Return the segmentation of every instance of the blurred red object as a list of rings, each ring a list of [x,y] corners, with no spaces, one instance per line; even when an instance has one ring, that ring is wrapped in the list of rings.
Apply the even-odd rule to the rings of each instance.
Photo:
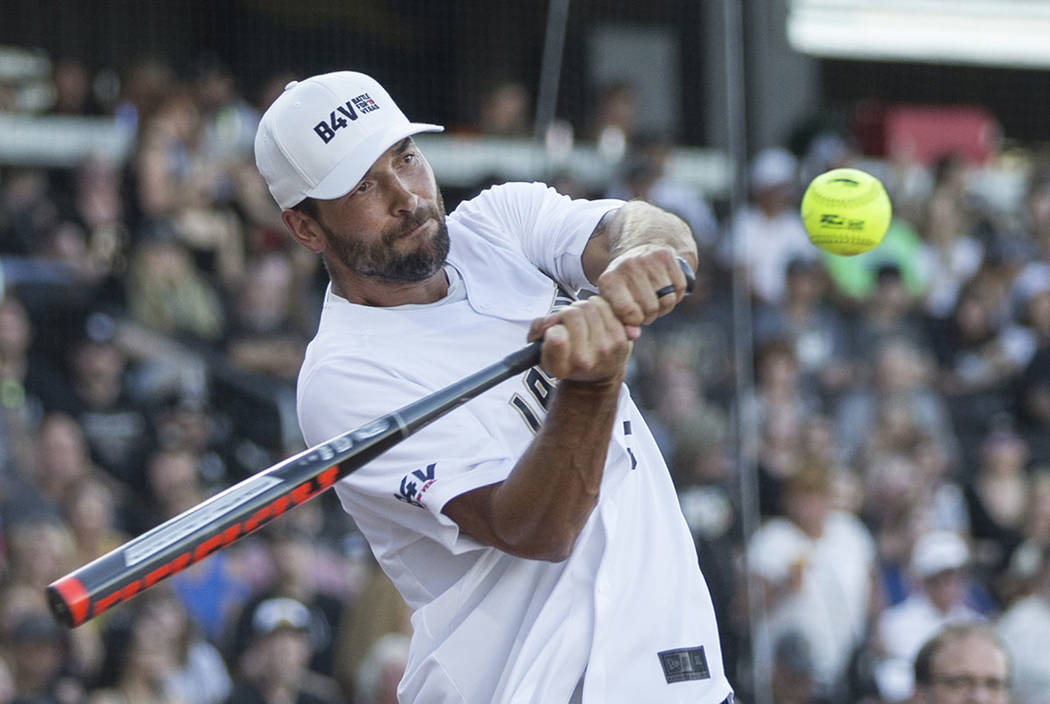
[[[974,163],[985,163],[998,152],[1001,140],[1001,130],[997,117],[984,107],[973,105],[891,105],[871,101],[859,104],[854,115],[853,131],[864,152],[872,156],[902,158],[928,165],[945,155],[956,154]]]

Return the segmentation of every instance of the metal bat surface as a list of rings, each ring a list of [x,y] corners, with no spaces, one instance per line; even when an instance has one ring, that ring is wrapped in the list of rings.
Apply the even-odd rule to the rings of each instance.
[[[49,606],[57,619],[71,628],[79,625],[256,530],[293,507],[314,498],[340,480],[429,423],[503,381],[539,363],[541,342],[533,342],[499,361],[426,397],[310,448],[240,482],[50,584],[46,589]],[[679,259],[691,292],[694,275],[686,263]],[[658,296],[673,292],[673,286],[659,289]]]

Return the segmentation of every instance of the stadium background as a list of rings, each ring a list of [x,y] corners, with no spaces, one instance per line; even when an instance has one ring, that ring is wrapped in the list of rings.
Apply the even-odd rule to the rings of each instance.
[[[692,213],[706,259],[704,296],[654,332],[637,353],[636,391],[666,447],[720,612],[730,673],[744,702],[899,701],[901,654],[888,652],[882,613],[924,590],[917,544],[934,527],[961,535],[973,558],[952,568],[964,582],[967,612],[995,620],[1046,585],[1050,528],[1047,425],[1017,389],[1050,384],[1042,351],[1049,334],[1035,313],[1014,313],[1050,290],[1045,240],[1050,234],[1030,198],[1044,190],[1050,62],[969,56],[957,46],[938,57],[893,50],[877,59],[793,43],[788,28],[807,12],[858,8],[851,0],[714,1],[553,0],[546,2],[263,0],[188,2],[3,0],[0,10],[0,254],[8,301],[16,301],[33,333],[25,350],[13,341],[3,351],[2,578],[0,700],[98,701],[147,681],[173,701],[224,702],[232,682],[261,688],[291,686],[265,679],[267,622],[257,607],[275,596],[293,597],[311,609],[307,690],[338,701],[378,701],[384,672],[397,670],[405,618],[332,498],[218,558],[162,595],[69,636],[48,629],[33,595],[65,569],[206,495],[299,449],[288,361],[307,339],[324,273],[289,254],[271,212],[227,184],[199,207],[224,234],[192,240],[177,205],[152,206],[142,188],[149,111],[130,94],[136,67],[153,66],[163,74],[153,107],[184,95],[207,125],[220,128],[225,109],[249,121],[285,79],[349,67],[379,77],[411,118],[445,124],[449,135],[422,139],[451,207],[495,180],[544,179],[582,195],[602,195],[654,167]],[[820,332],[837,342],[819,364],[856,374],[833,382],[805,364],[815,324],[794,321],[788,293],[764,296],[733,265],[737,223],[760,179],[774,174],[795,156],[794,189],[817,169],[842,160],[883,175],[900,208],[899,224],[915,234],[913,254],[952,269],[955,245],[936,239],[927,212],[948,193],[961,223],[952,237],[980,244],[977,265],[960,273],[947,303],[933,304],[941,277],[916,274],[902,316],[933,339],[915,343],[925,372],[914,384],[926,399],[910,406],[916,438],[900,439],[890,419],[851,414],[857,394],[879,391],[873,361],[894,336],[869,333],[867,349],[849,341],[874,315],[871,289],[858,294],[832,260],[784,254],[780,275],[819,277],[812,309],[829,319]],[[871,540],[877,595],[860,631],[846,637],[851,662],[827,664],[792,631],[774,645],[764,640],[782,605],[766,601],[763,589],[776,581],[743,551],[758,529],[783,513],[776,501],[796,474],[808,482],[817,463],[838,507],[859,521]],[[219,323],[208,332],[164,324],[135,307],[134,291],[151,291],[136,262],[155,241],[178,249]],[[915,2],[946,23],[968,14],[1016,15],[1017,41],[1047,18],[1041,2]],[[62,399],[105,371],[77,361],[80,349],[113,351],[121,394],[109,403]],[[261,329],[237,313],[250,283],[273,276],[292,302]],[[119,644],[161,622],[182,633],[164,665],[131,663]],[[980,339],[968,339],[957,324],[961,303],[999,291]],[[496,126],[483,118],[483,101],[507,83],[515,86],[519,120]],[[107,222],[92,221],[77,198],[106,182],[118,210]],[[997,514],[979,488],[989,475],[1030,497]],[[97,494],[106,514],[78,532],[73,496]],[[599,124],[613,86],[627,89],[628,122]],[[804,414],[785,451],[771,419],[782,407]],[[906,259],[867,259],[868,275],[909,275]],[[224,78],[231,92],[211,108],[200,97],[204,77]],[[797,374],[785,393],[763,362],[780,357]],[[232,138],[225,179],[235,181],[250,156]],[[63,478],[53,443],[83,446]],[[930,444],[941,444],[944,466],[938,474],[919,469]],[[289,350],[289,357],[259,359],[249,343]],[[866,417],[880,448],[846,427]],[[87,92],[65,105],[60,74]],[[295,570],[280,563],[295,549],[312,556]],[[106,458],[107,441],[128,450],[122,462]],[[886,461],[911,460],[911,483]],[[919,417],[931,405],[943,409],[943,424]],[[709,439],[715,460],[684,437]],[[904,508],[883,494],[911,492]],[[783,476],[769,469],[784,451]],[[193,690],[184,680],[196,678],[212,687]]]

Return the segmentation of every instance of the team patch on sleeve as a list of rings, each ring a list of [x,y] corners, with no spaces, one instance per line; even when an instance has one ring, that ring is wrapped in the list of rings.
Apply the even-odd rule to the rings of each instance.
[[[415,470],[403,477],[400,483],[398,491],[394,493],[394,497],[398,500],[423,509],[423,495],[435,483],[435,473],[436,463],[431,463],[424,468]]]
[[[686,648],[663,651],[658,654],[667,684],[685,681],[709,679],[711,676],[703,646],[692,648]]]

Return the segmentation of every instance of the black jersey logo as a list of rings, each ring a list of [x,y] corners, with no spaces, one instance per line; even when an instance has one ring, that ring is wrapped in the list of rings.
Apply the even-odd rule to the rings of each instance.
[[[518,413],[533,433],[538,432],[542,422],[542,418],[546,411],[557,380],[549,376],[537,365],[529,369],[522,378],[526,393],[515,392],[508,402]],[[554,295],[548,312],[553,313],[571,305],[578,299],[557,283]]]

